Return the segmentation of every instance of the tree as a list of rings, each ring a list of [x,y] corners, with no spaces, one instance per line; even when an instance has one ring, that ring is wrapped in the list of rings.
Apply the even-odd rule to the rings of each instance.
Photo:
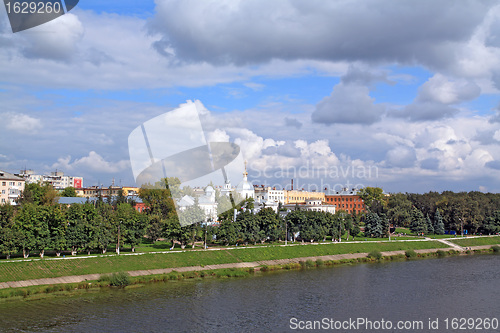
[[[164,231],[165,224],[165,220],[162,219],[160,215],[154,214],[148,216],[148,223],[146,229],[146,235],[153,243],[154,244],[162,235]],[[177,222],[178,224],[178,219]],[[180,223],[179,226],[180,228]]]
[[[371,212],[367,214],[365,224],[365,235],[376,238],[382,237],[387,233],[384,229],[384,224],[381,217],[376,213]]]
[[[0,253],[5,254],[8,260],[10,256],[18,251],[18,236],[14,227],[14,207],[9,204],[0,205]]]
[[[288,213],[285,219],[289,227],[288,229],[290,234],[292,235],[292,239],[295,243],[297,237],[300,233],[302,229],[302,226],[306,224],[307,223],[306,218],[306,217],[303,211],[297,210],[295,210]]]
[[[383,193],[383,189],[378,187],[366,187],[361,189],[358,193],[359,195],[363,200],[366,206],[370,208],[376,202],[380,203],[383,206],[387,205],[386,204],[386,198],[384,194]]]
[[[410,230],[418,234],[422,234],[427,232],[427,224],[423,214],[418,208],[414,207],[413,207],[412,211],[411,220]]]
[[[57,256],[59,257],[62,251],[66,249],[67,246],[66,241],[66,223],[64,213],[59,206],[48,206],[44,208],[45,212],[45,217],[48,225],[50,241],[50,247],[55,250]]]
[[[411,210],[412,204],[405,194],[400,193],[396,193],[391,195],[388,200],[387,210],[387,216],[390,222],[395,226],[400,226],[409,227],[411,220]]]
[[[433,224],[435,234],[440,235],[444,234],[445,230],[444,229],[444,225],[443,220],[439,211],[437,208],[434,217],[434,226]]]
[[[19,246],[22,249],[24,258],[28,258],[30,251],[36,248],[36,231],[38,220],[37,212],[35,204],[31,203],[25,203],[18,213],[15,218],[15,230],[17,231]]]
[[[115,238],[113,234],[113,227],[110,220],[99,214],[100,215],[96,215],[92,221],[93,229],[93,234],[92,241],[90,244],[89,248],[97,249],[103,254],[107,253],[108,247],[114,242]]]
[[[258,217],[250,212],[249,210],[245,210],[240,213],[237,217],[234,223],[235,230],[237,233],[237,238],[246,244],[249,242],[256,244],[257,241],[265,242],[266,236],[264,231],[261,226],[262,219]]]
[[[232,220],[232,216],[230,212],[222,213],[219,218],[220,222],[220,226],[217,232],[217,237],[223,244],[228,245],[236,243],[237,238],[238,234],[235,225]]]
[[[42,184],[36,183],[30,183],[25,185],[25,189],[21,194],[17,201],[21,205],[30,203],[37,206],[40,205],[52,205],[57,203],[57,193],[51,185],[47,183]]]
[[[259,227],[258,229],[262,230],[263,234],[267,237],[272,241],[281,240],[284,236],[284,231],[282,227],[283,225],[281,218],[272,208],[264,208],[259,211],[256,215]]]
[[[434,232],[434,228],[430,218],[428,214],[426,217],[426,230],[427,228],[426,233],[429,234],[433,234]]]
[[[74,187],[67,187],[61,192],[60,196],[63,197],[77,197],[77,195],[76,191]]]
[[[496,234],[500,232],[500,211],[497,210],[493,216],[490,216],[486,218],[480,230],[481,230],[482,233],[490,235],[492,234]]]
[[[74,204],[69,207],[66,212],[66,244],[71,250],[71,255],[76,255],[78,251],[89,247],[89,232],[91,221],[93,221],[96,214],[95,213],[95,206],[89,203],[83,204]]]
[[[146,219],[145,215],[141,214],[134,209],[130,204],[124,203],[118,203],[116,211],[117,219],[123,221],[122,225],[123,227],[124,239],[125,243],[130,244],[132,252],[135,252],[135,246],[139,244],[144,235],[146,224]]]
[[[151,188],[153,189],[145,188],[141,188],[139,191],[139,196],[147,207],[146,213],[150,215],[157,215],[164,219],[168,218],[171,213],[175,211],[175,206],[170,190],[167,188]]]

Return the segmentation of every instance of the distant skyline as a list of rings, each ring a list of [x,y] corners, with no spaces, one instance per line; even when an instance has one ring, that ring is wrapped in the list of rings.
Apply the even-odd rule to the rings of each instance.
[[[495,1],[415,1],[411,2],[363,1],[221,1],[168,0],[146,1],[89,1],[82,1],[69,13],[44,25],[15,34],[11,32],[4,6],[0,6],[0,168],[14,174],[27,167],[43,174],[60,169],[67,175],[84,177],[84,186],[119,184],[133,186],[134,182],[128,154],[128,135],[137,126],[190,100],[199,100],[207,109],[212,140],[229,139],[239,145],[249,165],[249,178],[254,184],[289,185],[292,177],[301,184],[338,186],[345,184],[382,187],[386,192],[471,191],[500,192],[500,5]],[[231,179],[236,184],[242,179]]]

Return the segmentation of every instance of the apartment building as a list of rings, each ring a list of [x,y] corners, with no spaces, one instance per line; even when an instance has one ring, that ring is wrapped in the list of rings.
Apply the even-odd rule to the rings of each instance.
[[[13,174],[6,172],[0,170],[0,204],[5,204],[9,203],[12,205],[16,205],[17,203],[16,201],[24,190],[25,184],[25,179],[17,176]]]
[[[258,186],[254,184],[255,197],[255,201],[259,203],[278,203],[285,204],[285,194],[286,190],[279,190],[275,187],[271,188],[272,187],[266,187],[263,185]]]
[[[74,187],[75,189],[83,187],[83,177],[75,177],[65,176],[63,171],[57,171],[53,172],[49,175],[35,174],[34,170],[21,170],[19,174],[15,175],[25,179],[27,183],[47,183],[53,186],[53,188],[57,190],[61,190],[67,187]]]

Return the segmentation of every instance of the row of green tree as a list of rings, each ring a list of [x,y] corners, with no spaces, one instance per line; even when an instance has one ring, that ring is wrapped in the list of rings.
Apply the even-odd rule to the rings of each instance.
[[[381,188],[367,187],[361,191],[361,195],[367,205],[369,212],[366,217],[366,234],[373,235],[387,234],[389,225],[395,226],[408,227],[414,232],[424,234],[442,234],[448,231],[471,234],[496,234],[500,232],[500,194],[476,192],[461,192],[457,193],[446,191],[441,193],[431,192],[423,194],[405,193],[400,193],[385,195]]]
[[[285,240],[321,241],[329,237],[339,239],[340,235],[354,236],[360,233],[360,221],[365,223],[364,234],[368,237],[387,237],[391,226],[408,227],[418,234],[441,234],[448,230],[461,231],[466,230],[470,233],[494,234],[500,232],[500,195],[475,192],[465,193],[455,193],[451,192],[419,194],[394,194],[387,197],[380,188],[367,188],[360,192],[368,208],[367,214],[358,216],[339,211],[335,214],[294,210],[284,217],[268,208],[252,214],[253,204],[250,199],[238,206],[236,218],[232,209],[219,215],[220,226],[215,227],[198,223],[182,227],[182,219],[188,215],[203,216],[203,211],[197,206],[190,208],[181,215],[181,221],[176,213],[172,193],[179,190],[179,182],[174,179],[162,184],[163,188],[154,187],[141,189],[140,197],[148,208],[141,214],[134,209],[134,202],[129,202],[121,195],[109,202],[101,198],[94,202],[69,206],[57,204],[57,194],[50,185],[28,184],[20,199],[18,206],[0,205],[0,252],[8,256],[22,252],[26,258],[30,252],[38,252],[42,257],[47,250],[55,251],[58,256],[64,251],[79,252],[104,252],[114,247],[118,253],[125,243],[133,249],[146,237],[153,243],[162,238],[178,244],[183,248],[198,241],[219,243],[224,245],[233,244],[242,244]]]
[[[341,212],[336,214],[321,212],[292,211],[285,218],[268,207],[253,214],[253,200],[248,200],[236,207],[237,215],[231,209],[219,215],[220,225],[216,227],[199,223],[182,226],[177,215],[169,187],[161,189],[155,188],[141,189],[140,197],[149,208],[140,213],[134,208],[134,204],[121,197],[111,201],[101,200],[68,206],[59,204],[51,186],[33,184],[28,184],[18,206],[0,205],[0,252],[8,257],[13,254],[22,252],[25,258],[34,251],[42,257],[47,250],[54,251],[58,257],[65,251],[70,251],[73,255],[79,252],[105,252],[112,247],[118,252],[125,243],[133,249],[146,238],[153,242],[163,238],[179,245],[183,248],[190,244],[194,247],[195,241],[214,242],[224,245],[253,243],[288,239],[293,241],[300,239],[304,241],[325,240],[328,235],[337,240],[343,232],[353,236],[359,233],[358,218]],[[193,206],[185,213],[204,215],[198,206]]]

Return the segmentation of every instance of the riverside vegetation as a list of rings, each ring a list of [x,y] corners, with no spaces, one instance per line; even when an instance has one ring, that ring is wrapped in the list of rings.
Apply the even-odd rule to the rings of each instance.
[[[198,271],[179,272],[175,271],[165,274],[134,277],[130,277],[126,272],[121,272],[110,274],[104,274],[96,281],[88,281],[76,283],[42,286],[37,286],[0,290],[0,301],[4,301],[25,299],[27,300],[44,298],[48,296],[52,297],[74,295],[84,292],[100,291],[103,288],[133,288],[140,287],[146,284],[153,283],[175,281],[190,279],[223,278],[227,278],[244,277],[261,273],[277,271],[330,267],[341,265],[349,265],[358,263],[383,262],[398,260],[409,260],[421,258],[443,257],[460,254],[460,252],[453,250],[422,253],[417,253],[411,249],[402,254],[387,256],[383,256],[381,252],[377,250],[373,250],[365,257],[351,259],[331,260],[324,260],[320,259],[314,260],[310,259],[296,263],[291,263],[279,265],[265,265],[255,268],[233,268]],[[488,249],[476,250],[466,254],[480,254],[489,253],[500,254],[500,247],[495,245]]]
[[[250,198],[237,207],[239,213],[233,222],[233,212],[228,211],[219,215],[220,227],[197,224],[181,227],[174,208],[173,193],[189,193],[189,188],[180,189],[178,179],[163,180],[163,189],[142,188],[139,195],[148,208],[143,212],[137,212],[134,208],[135,203],[120,195],[110,200],[101,197],[95,202],[68,206],[58,204],[56,191],[48,184],[27,184],[17,206],[0,205],[0,253],[9,261],[19,261],[18,257],[28,258],[34,252],[44,259],[46,253],[57,256],[89,254],[105,254],[109,251],[124,252],[125,243],[129,252],[135,252],[136,248],[143,252],[152,251],[159,248],[184,249],[189,243],[193,249],[197,242],[206,242],[202,246],[217,247],[221,251],[205,251],[185,252],[174,255],[105,256],[86,259],[25,261],[0,265],[0,282],[95,273],[103,274],[124,271],[281,259],[348,253],[368,253],[375,250],[382,251],[404,250],[447,247],[435,241],[431,242],[341,244],[314,246],[264,247],[273,244],[282,244],[285,237],[291,241],[309,243],[336,240],[382,240],[388,237],[391,225],[400,227],[395,232],[411,234],[410,238],[425,234],[432,238],[449,237],[444,231],[492,234],[500,232],[500,195],[476,192],[460,193],[396,194],[384,196],[381,188],[365,188],[360,193],[367,206],[367,214],[348,214],[340,208],[335,214],[294,210],[288,213],[285,218],[268,207],[252,214],[253,202]],[[495,238],[485,240],[455,240],[463,246],[500,243]],[[266,246],[239,251],[224,250],[228,246],[242,247],[254,244]],[[195,205],[190,213],[200,215],[202,210]]]
[[[51,251],[57,256],[65,254],[119,252],[126,245],[133,252],[146,240],[154,244],[163,238],[175,248],[176,244],[183,249],[189,244],[194,248],[196,242],[205,241],[212,246],[259,244],[279,242],[287,238],[295,241],[316,242],[343,237],[347,240],[356,238],[388,238],[390,227],[402,227],[414,234],[441,237],[447,231],[461,233],[490,235],[500,233],[500,195],[479,192],[461,193],[446,192],[440,193],[383,195],[382,189],[368,187],[359,192],[367,206],[367,214],[346,214],[340,207],[335,214],[319,212],[292,211],[284,218],[269,208],[262,209],[257,213],[252,213],[253,202],[250,198],[237,207],[239,214],[234,222],[232,210],[219,215],[220,226],[207,226],[200,223],[181,227],[172,197],[189,192],[189,188],[180,189],[178,179],[163,180],[163,189],[140,189],[140,197],[149,208],[140,213],[134,209],[135,202],[128,200],[121,194],[111,200],[100,198],[95,203],[75,204],[68,207],[57,203],[57,193],[49,184],[27,184],[17,206],[0,205],[0,252],[6,259],[22,255],[25,259],[33,252],[43,258],[46,252]],[[197,206],[189,208],[189,214],[203,218],[203,211]],[[222,195],[216,190],[217,197]],[[217,201],[223,201],[224,195]]]

